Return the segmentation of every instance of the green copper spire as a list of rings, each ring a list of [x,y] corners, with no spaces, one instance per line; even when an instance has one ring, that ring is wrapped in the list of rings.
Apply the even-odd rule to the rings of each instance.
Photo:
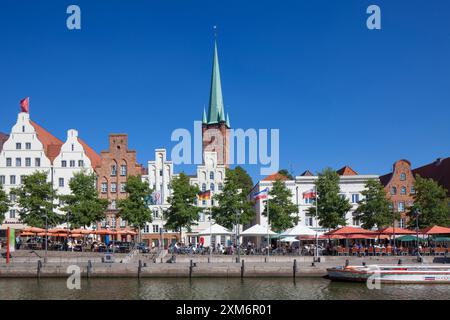
[[[210,96],[208,114],[208,124],[217,123],[221,121],[225,121],[225,114],[224,110],[222,93],[220,73],[217,45],[216,40],[214,46],[214,53],[212,73],[211,82]]]
[[[231,128],[230,124],[229,115],[227,112],[226,123],[227,127],[230,128]]]
[[[204,107],[203,114],[202,123],[205,124],[207,124],[207,118],[205,109]]]

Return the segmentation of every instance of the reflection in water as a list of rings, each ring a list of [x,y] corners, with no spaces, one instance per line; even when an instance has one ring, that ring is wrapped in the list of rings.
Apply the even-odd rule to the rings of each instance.
[[[209,279],[205,278],[185,279],[176,278],[156,279],[88,279],[82,278],[81,290],[67,290],[65,279],[1,279],[0,284],[0,299],[126,299],[177,299],[184,300],[203,299],[226,300],[233,299],[268,300],[311,299],[315,300],[324,299],[434,299],[450,299],[450,286],[446,285],[382,285],[381,290],[369,290],[364,284],[335,282],[320,278],[298,278],[294,281],[290,279],[229,279],[221,278]]]

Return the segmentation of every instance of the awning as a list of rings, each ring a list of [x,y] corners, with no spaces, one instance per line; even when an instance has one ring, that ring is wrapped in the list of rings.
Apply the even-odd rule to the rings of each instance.
[[[230,231],[222,226],[218,224],[215,224],[199,232],[198,235],[205,235],[203,236],[212,235],[231,235],[234,233]]]
[[[268,232],[267,228],[262,226],[258,224],[255,224],[255,225],[245,230],[241,233],[239,234],[242,236],[267,236],[268,233],[270,235],[268,236],[275,235],[276,235],[276,233],[269,229],[269,231]]]
[[[319,233],[309,227],[303,226],[298,225],[294,227],[287,230],[280,234],[281,237],[286,236],[301,236],[314,235],[314,236]]]
[[[425,234],[431,235],[436,234],[450,234],[450,228],[439,226],[433,226],[431,227],[430,227],[423,229],[420,230],[420,233]]]

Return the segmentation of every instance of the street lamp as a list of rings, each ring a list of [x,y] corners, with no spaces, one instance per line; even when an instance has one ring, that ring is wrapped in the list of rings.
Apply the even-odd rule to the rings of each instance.
[[[212,244],[212,223],[211,210],[210,208],[210,213],[208,219],[210,223],[210,237],[209,250],[210,260],[212,263],[212,246],[211,248]]]
[[[415,209],[416,221],[416,237],[417,243],[416,245],[417,249],[417,255],[418,259],[420,258],[419,245],[419,219],[420,211],[419,209]]]
[[[237,253],[237,263],[240,263],[240,252],[239,229],[239,219],[241,214],[240,210],[236,210],[236,235]]]
[[[47,259],[48,243],[48,214],[46,209],[45,206],[40,206],[41,212],[42,210],[45,214],[45,248],[44,263],[47,263]]]

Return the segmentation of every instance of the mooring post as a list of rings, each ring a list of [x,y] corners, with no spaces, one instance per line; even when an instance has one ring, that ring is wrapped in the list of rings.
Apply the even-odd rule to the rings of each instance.
[[[366,266],[366,262],[362,262],[362,266]]]
[[[37,277],[40,278],[41,271],[42,265],[42,264],[41,260],[38,260],[37,267]]]
[[[190,262],[189,271],[189,278],[193,277],[192,276],[193,266],[193,261],[191,258]]]
[[[142,268],[142,260],[139,260],[138,267],[138,278],[142,277],[141,276]]]
[[[241,271],[241,278],[245,277],[244,276],[245,268],[244,260],[242,260]]]
[[[208,257],[208,263],[210,263],[210,257]]]
[[[349,261],[347,258],[345,261],[345,267],[349,266]]]
[[[297,261],[298,260],[294,259],[293,266],[293,277],[295,280],[297,268]]]
[[[399,259],[398,261],[398,265],[402,265],[402,259]]]
[[[267,263],[267,257],[264,258],[265,261],[263,262]]]
[[[92,264],[91,260],[88,260],[87,271],[87,278],[89,278],[91,274],[92,270]]]

